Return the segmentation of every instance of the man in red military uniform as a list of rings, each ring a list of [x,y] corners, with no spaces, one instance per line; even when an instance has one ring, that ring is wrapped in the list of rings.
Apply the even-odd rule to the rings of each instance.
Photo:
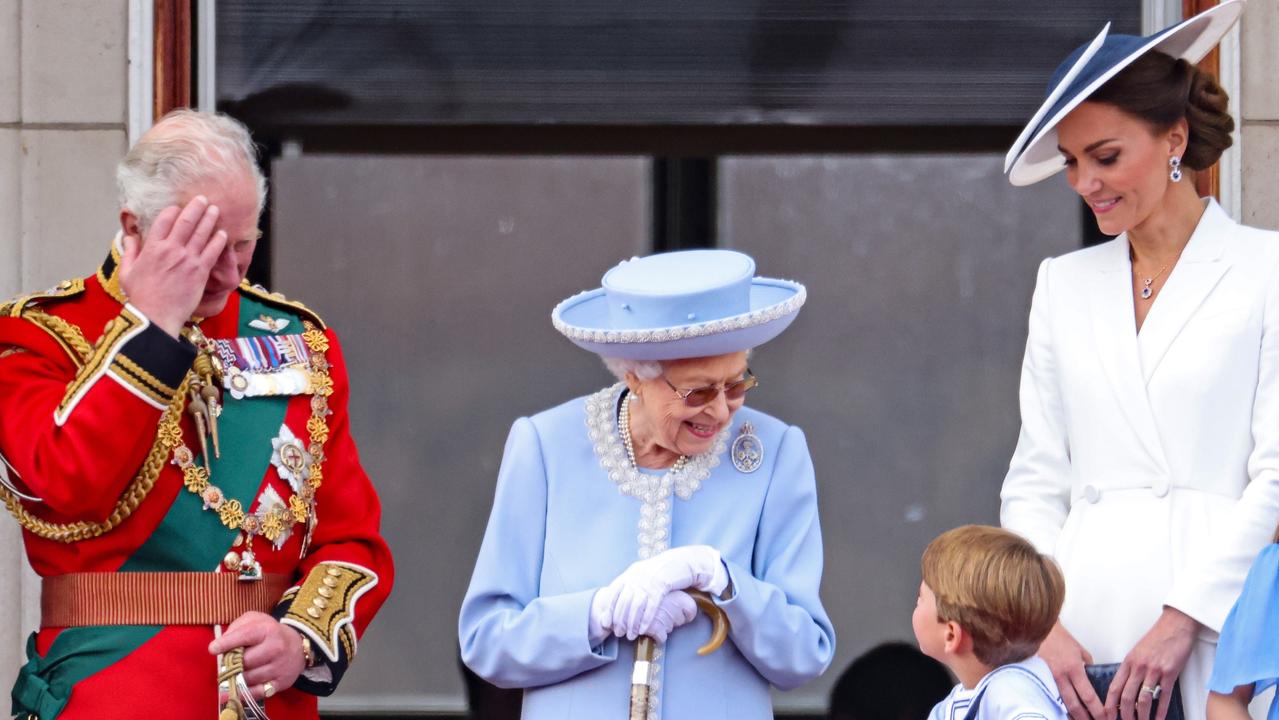
[[[380,506],[349,433],[347,373],[336,336],[307,308],[243,282],[256,243],[265,187],[247,130],[226,116],[184,111],[168,115],[143,137],[120,164],[121,229],[98,273],[0,306],[0,497],[21,524],[30,564],[42,578],[42,621],[13,690],[13,713],[24,719],[261,717],[261,706],[274,720],[317,717],[316,696],[331,694],[357,652],[357,640],[392,588],[393,562],[379,530]]]

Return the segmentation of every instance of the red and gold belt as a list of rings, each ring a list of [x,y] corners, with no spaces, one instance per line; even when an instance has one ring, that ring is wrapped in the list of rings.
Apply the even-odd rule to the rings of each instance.
[[[41,628],[54,628],[103,625],[226,625],[248,611],[271,612],[292,582],[287,575],[265,574],[260,581],[241,581],[236,573],[190,572],[88,572],[66,574],[42,579]]]

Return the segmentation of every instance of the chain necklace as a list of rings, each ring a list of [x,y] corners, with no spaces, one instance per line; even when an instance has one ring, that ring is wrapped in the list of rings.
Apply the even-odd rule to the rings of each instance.
[[[1135,278],[1140,280],[1142,284],[1139,294],[1142,299],[1147,300],[1151,299],[1154,293],[1152,285],[1154,281],[1160,277],[1171,265],[1176,263],[1180,256],[1180,254],[1170,263],[1166,263],[1152,276],[1141,278],[1136,269],[1135,264],[1135,256],[1130,245],[1130,262],[1132,266],[1132,271]]]
[[[630,413],[629,408],[634,397],[629,392],[623,399],[622,405],[619,411],[618,420],[619,429],[629,461],[632,467],[638,469],[629,426]],[[680,455],[668,472],[673,474],[681,472],[688,461],[687,455]]]

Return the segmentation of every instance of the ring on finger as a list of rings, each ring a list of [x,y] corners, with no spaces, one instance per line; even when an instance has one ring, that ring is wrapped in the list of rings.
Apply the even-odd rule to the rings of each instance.
[[[1141,687],[1140,692],[1145,693],[1150,693],[1152,701],[1159,699],[1162,690],[1161,685],[1157,684],[1152,687],[1144,684]]]
[[[276,693],[276,689],[273,683],[269,681],[263,684],[262,688],[264,697],[269,698],[273,697]]]

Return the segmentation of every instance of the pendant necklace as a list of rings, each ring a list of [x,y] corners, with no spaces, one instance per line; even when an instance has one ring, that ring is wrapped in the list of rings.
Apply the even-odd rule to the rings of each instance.
[[[1143,286],[1140,291],[1140,297],[1143,299],[1150,299],[1153,294],[1152,283],[1166,271],[1168,265],[1164,265],[1155,275],[1146,278],[1142,280]]]
[[[1142,285],[1139,294],[1142,299],[1149,300],[1154,293],[1152,286],[1153,282],[1161,276],[1168,269],[1169,264],[1165,263],[1154,275],[1142,279],[1136,272],[1135,263],[1133,269],[1133,275],[1141,279]]]

